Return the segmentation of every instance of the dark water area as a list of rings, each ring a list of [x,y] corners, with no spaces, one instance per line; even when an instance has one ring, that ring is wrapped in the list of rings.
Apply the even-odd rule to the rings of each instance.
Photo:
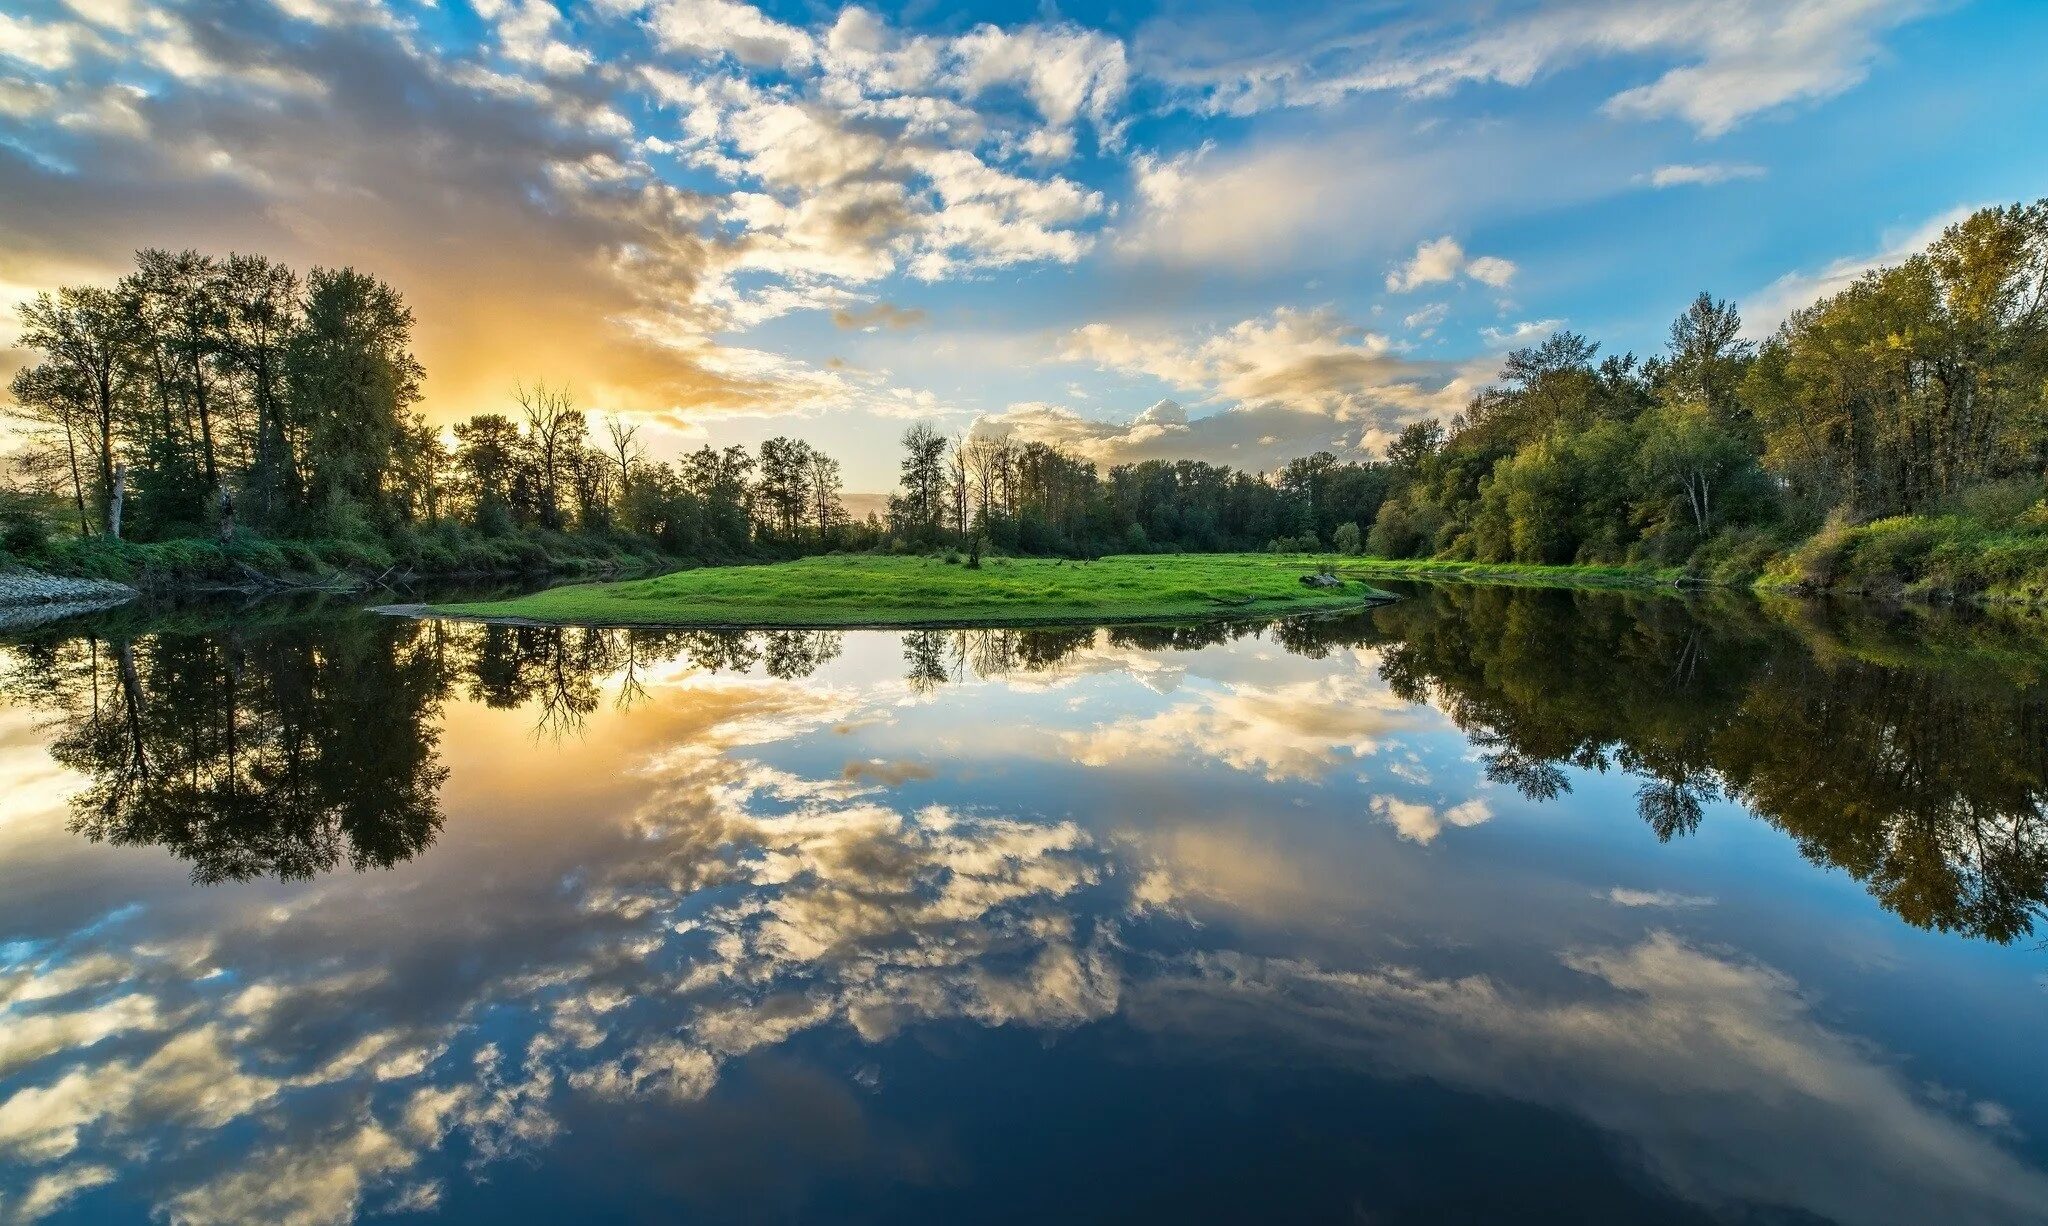
[[[103,614],[0,641],[0,1221],[1364,1221],[2022,1223],[2048,1220],[2048,634],[1995,619],[1714,597],[1414,584],[1399,603],[1356,616],[1177,628],[722,633],[492,627],[392,620],[337,601]]]

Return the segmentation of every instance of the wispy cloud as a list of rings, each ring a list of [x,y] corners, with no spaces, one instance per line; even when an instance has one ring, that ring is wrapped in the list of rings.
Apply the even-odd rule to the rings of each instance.
[[[1673,164],[1660,166],[1644,176],[1638,176],[1638,181],[1659,189],[1690,185],[1707,186],[1735,180],[1763,178],[1767,172],[1764,167],[1745,163],[1709,163],[1705,164]]]

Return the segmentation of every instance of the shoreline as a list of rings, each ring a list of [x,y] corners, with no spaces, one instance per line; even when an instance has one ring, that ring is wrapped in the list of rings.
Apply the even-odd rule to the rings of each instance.
[[[692,628],[838,629],[1033,626],[1191,622],[1365,609],[1394,597],[1360,578],[1316,577],[1328,565],[1285,556],[1254,554],[1118,555],[1091,561],[996,556],[980,567],[949,557],[910,555],[825,555],[761,566],[700,568],[616,583],[570,585],[507,600],[398,605],[397,613],[415,616],[517,619],[517,623]]]
[[[534,628],[587,627],[591,628],[729,632],[766,631],[931,630],[956,629],[1040,629],[1070,627],[1195,624],[1235,619],[1265,622],[1354,614],[1382,607],[1402,599],[1396,594],[1371,595],[1354,604],[1331,604],[1310,608],[1286,608],[1270,606],[1222,606],[1212,613],[1188,613],[977,618],[973,617],[927,620],[870,620],[710,622],[647,621],[586,618],[554,620],[523,616],[443,612],[428,604],[401,604],[373,606],[365,611],[385,616],[463,624]]]

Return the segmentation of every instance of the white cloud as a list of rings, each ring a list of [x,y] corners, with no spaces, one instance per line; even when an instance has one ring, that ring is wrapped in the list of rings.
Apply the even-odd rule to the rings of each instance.
[[[1456,408],[1496,373],[1490,361],[1461,364],[1418,362],[1401,356],[1388,338],[1353,324],[1330,309],[1281,309],[1227,328],[1198,332],[1130,328],[1106,323],[1091,323],[1069,333],[1060,344],[1059,357],[1201,393],[1201,402],[1224,410],[1196,417],[1176,400],[1164,401],[1124,422],[1083,415],[1061,405],[1027,401],[980,419],[975,429],[1060,445],[1101,464],[1149,458],[1199,458],[1259,472],[1308,452],[1371,453],[1381,450],[1408,421]]]
[[[1449,306],[1445,303],[1436,303],[1422,308],[1403,317],[1403,326],[1409,330],[1421,329],[1427,335],[1448,316]]]
[[[1510,284],[1517,270],[1514,262],[1495,256],[1468,257],[1462,245],[1450,236],[1421,242],[1412,258],[1387,274],[1384,285],[1391,292],[1410,292],[1425,285],[1452,282],[1465,277],[1496,288],[1504,288]]]
[[[1629,908],[1660,908],[1665,909],[1694,908],[1712,905],[1715,901],[1712,897],[1680,894],[1668,891],[1649,891],[1616,886],[1599,896],[1618,906]]]
[[[1755,340],[1770,336],[1792,313],[1844,290],[1869,271],[1899,263],[1929,246],[1950,226],[1964,219],[1982,206],[1964,204],[1907,229],[1893,231],[1884,237],[1883,246],[1876,252],[1839,258],[1816,270],[1790,272],[1740,300],[1744,335]]]
[[[1566,321],[1562,319],[1547,318],[1514,323],[1503,327],[1483,327],[1480,331],[1481,338],[1489,350],[1500,352],[1537,343],[1563,327]]]
[[[1494,817],[1490,807],[1482,798],[1472,798],[1452,806],[1440,807],[1417,801],[1411,801],[1389,796],[1377,796],[1370,801],[1371,810],[1394,829],[1401,838],[1423,845],[1431,844],[1446,827],[1467,828],[1483,824]]]
[[[1157,331],[1135,331],[1105,323],[1089,323],[1068,334],[1060,355],[1067,360],[1091,362],[1106,369],[1149,375],[1177,388],[1205,388],[1213,401],[1245,405],[1274,405],[1341,418],[1356,417],[1393,402],[1413,404],[1424,394],[1420,385],[1437,372],[1400,359],[1388,338],[1349,322],[1328,307],[1309,310],[1283,309],[1207,334],[1186,335]]]
[[[1744,163],[1709,163],[1705,164],[1670,164],[1657,167],[1646,176],[1639,176],[1638,180],[1658,189],[1692,185],[1707,186],[1736,180],[1762,178],[1767,174],[1765,167]]]
[[[1095,767],[1152,762],[1166,756],[1201,756],[1273,780],[1320,780],[1341,761],[1375,754],[1383,738],[1413,722],[1413,710],[1364,670],[1275,686],[1243,684],[1188,694],[1172,707],[1148,717],[1121,720],[1061,736],[1061,743],[1076,761]]]
[[[60,1209],[79,1192],[112,1183],[117,1176],[110,1166],[85,1163],[38,1175],[11,1210],[15,1220],[25,1223],[37,1221]]]
[[[1769,967],[1693,948],[1664,931],[1630,946],[1564,953],[1560,961],[1589,991],[1561,993],[1554,981],[1524,987],[1483,972],[1441,977],[1399,964],[1346,969],[1235,953],[1196,956],[1179,978],[1134,983],[1126,994],[1125,1012],[1140,1024],[1203,1040],[1320,1051],[1335,1064],[1384,1076],[1423,1077],[1568,1113],[1624,1141],[1660,1185],[1695,1205],[1781,1207],[1796,1216],[1900,1226],[1933,1221],[1982,1226],[2031,1220],[2048,1200],[2048,1178],[1976,1124],[1942,1110],[1865,1039],[1826,1026],[1795,982]]]
[[[1790,104],[1832,97],[1861,82],[1883,51],[1880,35],[1932,8],[1930,0],[1670,0],[1652,5],[1627,0],[1565,0],[1503,12],[1471,2],[1438,4],[1412,22],[1393,24],[1379,9],[1366,10],[1362,22],[1304,23],[1300,42],[1223,38],[1195,23],[1158,21],[1145,30],[1146,67],[1176,84],[1190,104],[1210,112],[1248,114],[1274,107],[1331,105],[1357,93],[1390,91],[1426,98],[1480,82],[1523,88],[1548,75],[1597,59],[1624,58],[1648,62],[1657,75],[1606,100],[1606,113],[1635,118],[1678,117],[1706,136],[1717,136],[1752,116]]]

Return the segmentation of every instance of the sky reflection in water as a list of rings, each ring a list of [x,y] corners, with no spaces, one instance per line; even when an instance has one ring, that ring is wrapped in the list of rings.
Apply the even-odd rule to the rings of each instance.
[[[0,841],[0,1220],[325,1221],[403,1212],[463,1218],[1036,1219],[1051,1215],[1425,1220],[1553,1206],[1558,1220],[2043,1221],[2048,1215],[2041,919],[2047,689],[2025,633],[1948,623],[1913,629],[1822,609],[1477,588],[1417,588],[1405,603],[1359,619],[1177,631],[714,635],[428,627],[345,613],[170,630],[102,623],[90,639],[53,631],[5,650]]]

